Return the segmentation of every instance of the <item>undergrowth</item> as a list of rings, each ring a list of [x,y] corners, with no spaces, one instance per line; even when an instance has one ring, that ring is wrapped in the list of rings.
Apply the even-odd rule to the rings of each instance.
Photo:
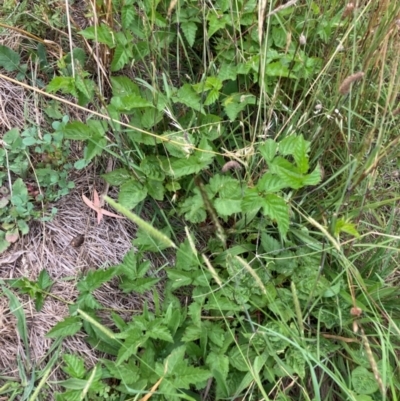
[[[9,131],[2,137],[1,205],[2,251],[28,229],[27,220],[42,217],[47,203],[63,195],[74,185],[67,181],[70,169],[83,169],[102,156],[115,158],[117,167],[101,176],[119,191],[117,202],[104,195],[105,201],[139,227],[132,249],[119,265],[90,272],[77,281],[78,299],[69,305],[69,315],[46,335],[55,341],[45,366],[31,366],[28,355],[19,361],[20,381],[4,379],[0,392],[10,399],[103,400],[240,400],[398,400],[400,393],[398,356],[399,316],[396,274],[398,261],[397,185],[388,192],[379,178],[397,168],[400,36],[399,5],[389,1],[356,3],[328,2],[324,0],[277,4],[248,0],[204,2],[193,1],[103,0],[65,4],[56,12],[40,2],[31,9],[26,1],[0,25],[23,35],[17,47],[0,46],[1,76],[53,100],[47,110],[52,128],[42,136],[34,126]],[[15,291],[32,296],[39,310],[51,295],[52,278],[44,268],[37,282],[22,278],[2,281],[2,292],[16,317],[23,347],[28,353],[27,326]],[[106,326],[98,313],[108,311],[93,294],[96,289],[115,278],[123,292],[137,294],[152,293],[153,305],[144,304],[142,311],[127,322],[115,310],[108,313],[113,324]],[[78,354],[61,352],[62,338],[84,332],[90,345],[104,356],[92,367]],[[85,118],[73,121],[59,113],[57,102],[68,104],[62,95],[74,98]],[[85,146],[82,157],[71,166],[68,156],[68,141],[82,141]],[[145,202],[158,211],[151,224],[139,218],[137,211]],[[58,362],[66,378],[56,383],[48,378]],[[151,266],[152,255],[162,253],[170,260],[164,266]],[[85,16],[87,28],[79,30],[73,15]],[[43,40],[48,30],[52,40]]]

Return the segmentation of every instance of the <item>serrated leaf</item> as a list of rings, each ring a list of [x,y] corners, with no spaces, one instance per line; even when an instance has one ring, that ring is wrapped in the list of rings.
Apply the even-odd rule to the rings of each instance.
[[[180,24],[180,26],[188,43],[190,47],[193,47],[195,41],[197,29],[198,29],[197,24],[193,22],[184,22]]]
[[[129,4],[122,7],[121,13],[121,17],[122,27],[125,29],[129,29],[134,21],[135,19],[136,13],[135,9],[133,5]]]
[[[208,106],[214,103],[218,100],[219,96],[220,95],[219,90],[215,89],[211,89],[208,93],[206,98],[204,102],[204,105]]]
[[[236,213],[240,213],[242,210],[241,203],[242,205],[242,200],[240,199],[232,199],[218,198],[214,200],[214,206],[219,216],[229,216]]]
[[[126,208],[130,210],[132,209],[145,199],[147,195],[147,190],[142,184],[133,179],[130,180],[121,185],[120,191],[118,195],[118,200],[121,205]]]
[[[108,183],[114,186],[119,186],[123,184],[125,182],[132,178],[128,170],[124,168],[119,168],[105,174],[102,174],[101,177]]]
[[[228,15],[212,13],[208,16],[209,27],[207,32],[208,36],[208,40],[209,39],[218,31],[224,28],[227,24],[231,25],[231,22]]]
[[[289,227],[289,214],[288,207],[284,199],[274,194],[267,194],[263,199],[262,205],[264,214],[271,218],[273,220],[277,222],[279,231],[282,236],[285,237],[288,231]]]
[[[237,68],[235,64],[222,63],[218,74],[218,77],[220,81],[232,80],[236,80],[237,76]]]
[[[153,199],[161,201],[164,200],[165,189],[164,184],[163,182],[151,180],[146,181],[146,186],[148,193]]]
[[[173,339],[170,332],[166,326],[164,325],[159,321],[153,321],[148,325],[146,333],[148,334],[150,338],[152,338],[156,340],[162,340],[168,342],[173,343]]]
[[[115,77],[110,78],[112,86],[112,90],[113,96],[119,97],[124,96],[131,94],[135,94],[139,96],[140,96],[140,92],[138,86],[132,80],[125,76],[119,76]]]
[[[196,111],[198,111],[204,114],[206,113],[201,105],[201,100],[199,96],[192,87],[188,84],[184,84],[177,92],[177,97],[173,99],[175,103],[178,102],[183,104]]]
[[[275,193],[279,191],[285,187],[286,186],[282,179],[278,176],[270,173],[271,172],[266,172],[258,182],[257,184],[257,188],[260,192]]]
[[[84,376],[86,372],[83,359],[80,357],[75,355],[69,354],[64,354],[63,357],[64,361],[67,365],[61,369],[65,372],[74,378],[82,379]]]
[[[56,324],[46,335],[47,338],[53,338],[71,336],[75,334],[79,331],[82,326],[82,322],[79,316],[72,316],[66,318],[62,321]]]
[[[165,179],[165,175],[160,166],[159,159],[155,156],[151,156],[151,155],[143,158],[140,164],[140,167],[143,173],[151,180],[163,182]]]
[[[128,279],[129,280],[123,280],[119,287],[126,293],[134,292],[137,293],[142,294],[154,288],[154,286],[161,280],[157,278],[153,278],[147,277],[149,278],[136,278],[132,281]]]
[[[0,45],[0,67],[3,67],[6,71],[10,72],[19,70],[20,68],[20,56],[18,53],[4,45]]]
[[[118,44],[114,52],[113,60],[112,61],[110,67],[112,72],[115,72],[121,70],[129,61],[132,56],[132,54],[124,45]]]
[[[317,165],[313,172],[309,174],[304,176],[303,180],[303,184],[304,186],[311,185],[317,185],[321,180],[321,170],[319,165]]]
[[[278,143],[269,137],[263,144],[258,147],[258,151],[259,150],[261,154],[267,162],[271,162],[275,156],[278,148]]]
[[[244,192],[243,198],[241,204],[242,211],[245,213],[254,213],[258,211],[261,207],[262,199],[257,188],[247,188]]]
[[[100,287],[104,283],[110,280],[116,273],[116,269],[110,268],[101,271],[101,269],[93,271],[89,271],[86,277],[80,281],[79,281],[77,285],[77,289],[81,292],[86,291],[91,292]]]
[[[303,180],[304,176],[300,173],[294,165],[287,160],[282,157],[278,156],[269,164],[270,170],[271,173],[276,174],[280,177],[285,187],[289,187],[295,189],[300,189],[303,185]]]
[[[79,121],[73,121],[73,122],[66,124],[66,126],[62,128],[62,131],[65,139],[78,140],[86,140],[92,137],[92,131],[89,126]]]
[[[82,31],[78,32],[87,39],[95,40],[100,43],[106,44],[110,48],[115,47],[115,42],[112,30],[110,27],[105,24],[102,24],[98,26],[91,26]]]
[[[46,269],[42,269],[38,277],[37,282],[40,288],[44,290],[48,290],[52,285],[54,283],[51,279],[51,278]]]
[[[169,269],[171,270],[167,270],[168,279],[171,281],[172,289],[174,290],[183,286],[191,285],[193,281],[193,277],[191,272],[190,272],[175,270]]]
[[[228,356],[221,354],[216,353],[214,352],[210,352],[207,357],[206,359],[206,363],[212,372],[216,372],[220,373],[222,378],[226,381],[229,371],[229,360]]]
[[[116,110],[121,111],[130,111],[134,109],[139,108],[153,107],[152,103],[138,95],[134,94],[131,94],[123,96],[115,96],[111,99],[111,103],[115,108]]]
[[[373,373],[368,370],[365,367],[359,366],[353,370],[351,374],[351,380],[354,391],[360,394],[365,395],[372,394],[379,390],[379,387],[377,381],[374,376]]]
[[[60,91],[63,93],[71,94],[75,96],[76,97],[77,96],[77,92],[75,86],[75,80],[73,77],[55,76],[50,82],[47,86],[46,89],[47,92],[51,93],[55,92]]]

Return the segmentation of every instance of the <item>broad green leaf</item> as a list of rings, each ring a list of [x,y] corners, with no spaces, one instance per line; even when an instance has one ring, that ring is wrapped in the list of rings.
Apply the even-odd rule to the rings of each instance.
[[[20,69],[20,57],[19,53],[18,53],[4,45],[0,45],[0,67],[3,67],[6,71],[11,72],[16,71]]]
[[[203,328],[195,325],[191,325],[187,326],[183,334],[182,339],[183,342],[188,342],[195,341],[201,338],[201,337],[203,333]]]
[[[121,70],[129,61],[132,56],[130,49],[127,49],[125,45],[118,44],[114,52],[113,60],[112,61],[110,67],[111,71],[114,72]]]
[[[54,283],[51,279],[51,278],[46,269],[42,269],[38,277],[37,282],[40,288],[44,290],[48,290],[53,284]]]
[[[100,43],[106,44],[110,48],[114,48],[116,44],[115,42],[113,33],[111,28],[105,24],[101,24],[98,26],[91,26],[80,32],[79,33],[87,39],[95,40]]]
[[[289,187],[294,189],[298,189],[303,187],[303,175],[298,171],[296,167],[287,160],[282,157],[278,156],[269,164],[270,170],[271,173],[276,174],[280,177],[285,187]]]
[[[88,142],[86,147],[85,148],[84,153],[84,157],[86,161],[88,161],[92,160],[95,156],[100,155],[102,154],[107,145],[107,139],[100,133],[95,131],[93,135]]]
[[[83,123],[79,121],[73,121],[73,122],[66,124],[66,126],[62,128],[62,131],[65,139],[78,140],[86,140],[90,138],[93,134],[92,130],[91,129],[88,125]]]
[[[147,328],[147,334],[148,334],[150,338],[152,338],[156,340],[162,340],[168,342],[173,343],[173,339],[170,332],[166,326],[160,321],[158,320],[159,321],[154,321],[150,322]]]
[[[75,378],[81,379],[85,376],[86,371],[83,358],[80,357],[72,354],[64,354],[63,357],[64,361],[67,365],[61,369],[69,375]]]
[[[134,179],[130,179],[121,185],[119,194],[118,195],[118,200],[121,205],[122,206],[128,209],[132,209],[145,199],[147,195],[147,190],[142,184],[138,182]]]
[[[198,27],[196,23],[192,22],[183,22],[180,24],[180,28],[181,28],[188,43],[190,47],[193,47],[195,40]]]
[[[204,102],[204,105],[208,106],[214,103],[218,100],[219,96],[220,95],[219,90],[215,89],[211,89],[208,93],[206,98]]]
[[[218,74],[218,77],[220,81],[232,80],[236,80],[237,76],[237,68],[235,64],[222,63]]]
[[[76,97],[77,97],[77,91],[75,85],[75,80],[73,77],[55,76],[50,82],[47,86],[46,88],[47,92],[51,93],[55,92],[60,91],[63,93],[71,94]]]
[[[142,331],[136,328],[132,328],[127,330],[127,331],[123,333],[126,338],[119,350],[116,362],[116,367],[128,359],[135,354],[139,346],[143,345],[147,340],[148,336],[144,335]]]
[[[161,280],[157,278],[143,277],[141,278],[135,278],[134,280],[128,279],[126,280],[122,279],[122,283],[118,286],[126,293],[134,292],[137,293],[142,294],[154,288],[154,286]]]
[[[242,205],[242,200],[240,199],[232,199],[218,198],[214,200],[214,206],[219,216],[229,216],[236,213],[240,213],[242,210],[241,203]]]
[[[356,228],[355,224],[342,218],[341,218],[336,221],[334,232],[334,233],[337,238],[340,234],[340,233],[344,232],[353,236],[357,238],[360,236]]]
[[[207,365],[213,373],[216,372],[220,373],[223,379],[226,380],[229,372],[229,360],[228,356],[221,354],[216,353],[214,352],[210,352],[207,357],[206,359],[206,363]]]
[[[76,316],[71,316],[66,318],[62,321],[56,324],[46,335],[47,338],[53,338],[71,336],[75,334],[79,331],[82,326],[82,322],[80,317]]]
[[[143,158],[140,164],[140,167],[142,171],[146,176],[148,178],[152,180],[157,181],[163,182],[165,179],[165,175],[161,168],[160,169],[160,164],[159,159],[155,156],[150,155]]]
[[[119,97],[123,97],[130,94],[135,94],[139,96],[140,96],[140,92],[138,86],[132,80],[125,76],[118,76],[116,77],[112,77],[110,78],[111,80],[113,96]]]
[[[130,111],[134,109],[139,108],[153,107],[152,103],[138,95],[134,94],[129,94],[124,96],[116,96],[112,97],[111,102],[115,109],[119,111]]]
[[[288,66],[283,64],[280,60],[275,62],[269,63],[266,67],[266,75],[270,77],[285,77],[296,78],[296,76],[292,73],[290,71]]]
[[[231,21],[229,17],[229,15],[223,14],[218,14],[215,12],[209,14],[208,18],[209,26],[207,34],[208,34],[208,39],[209,39],[218,31],[224,28],[225,28],[226,24],[231,25]]]
[[[313,172],[303,177],[303,184],[304,186],[311,185],[317,185],[321,180],[321,170],[319,165],[317,165]]]
[[[165,190],[164,183],[160,181],[156,181],[148,179],[146,183],[146,187],[148,192],[148,195],[152,197],[153,199],[161,201],[164,200]]]
[[[169,247],[171,242],[170,237],[170,231],[168,227],[162,228],[164,229],[157,230],[161,237],[153,236],[149,235],[148,231],[140,228],[136,233],[136,238],[131,243],[136,246],[140,251],[159,252]]]
[[[121,18],[122,26],[125,30],[130,28],[134,21],[136,16],[136,12],[134,6],[132,5],[126,5],[122,7],[121,14]]]
[[[88,380],[81,379],[75,378],[69,378],[71,379],[64,380],[57,383],[59,385],[67,389],[72,390],[83,390],[88,384]],[[78,395],[82,393],[80,392],[79,391]]]
[[[282,179],[278,176],[270,173],[271,172],[266,172],[261,178],[258,182],[257,185],[257,189],[261,192],[271,193],[275,193],[279,191],[285,187],[286,186]]]
[[[94,290],[99,288],[103,283],[110,281],[112,277],[116,274],[116,270],[112,268],[109,268],[104,270],[102,269],[91,271],[89,271],[85,277],[79,281],[77,285],[77,289],[81,292],[85,291],[90,292],[94,291]]]
[[[105,181],[114,186],[119,186],[123,184],[125,182],[132,178],[131,175],[127,169],[123,168],[119,168],[105,174],[100,175]]]
[[[284,199],[274,194],[268,194],[263,198],[262,205],[264,214],[271,218],[272,220],[277,222],[279,231],[282,236],[285,237],[288,231],[289,227],[289,212],[288,207]]]
[[[243,198],[241,204],[242,211],[245,213],[254,213],[258,211],[261,207],[262,199],[257,188],[247,188],[244,192]]]
[[[192,87],[188,84],[185,84],[178,90],[177,95],[174,99],[175,103],[179,102],[196,111],[198,111],[204,114],[206,113],[201,105],[201,100],[199,96]]]
[[[351,374],[351,380],[354,391],[360,394],[365,395],[373,394],[379,390],[379,387],[377,381],[374,376],[374,374],[365,368],[360,366],[359,366],[353,370]]]
[[[271,162],[275,156],[278,148],[278,143],[269,137],[263,144],[258,147],[258,149],[264,158],[267,162]]]
[[[193,276],[191,272],[182,271],[170,269],[167,272],[168,279],[170,280],[172,287],[173,291],[174,290],[183,286],[187,286],[193,283]]]

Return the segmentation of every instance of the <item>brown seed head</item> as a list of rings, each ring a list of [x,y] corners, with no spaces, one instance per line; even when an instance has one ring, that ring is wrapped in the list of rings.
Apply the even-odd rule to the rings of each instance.
[[[339,88],[339,92],[341,95],[345,95],[349,93],[351,86],[354,82],[356,82],[360,80],[364,77],[365,73],[360,71],[345,78]]]

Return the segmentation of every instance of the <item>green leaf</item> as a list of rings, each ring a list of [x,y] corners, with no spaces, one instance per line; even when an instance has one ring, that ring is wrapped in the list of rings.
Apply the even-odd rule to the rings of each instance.
[[[157,278],[149,278],[151,277],[146,278],[142,277],[144,278],[135,278],[133,281],[129,279],[123,279],[120,285],[120,288],[126,293],[135,292],[141,294],[142,294],[154,288],[154,286],[161,280]]]
[[[104,283],[110,281],[112,277],[116,274],[116,269],[109,268],[104,270],[101,269],[93,271],[89,271],[86,277],[78,282],[77,287],[78,291],[83,292],[83,291],[92,292],[100,287]]]
[[[43,290],[47,290],[52,286],[54,282],[51,280],[50,276],[47,271],[48,270],[42,269],[40,273],[39,274],[37,281],[39,287]]]
[[[160,320],[157,320],[150,322],[147,328],[147,334],[148,334],[150,338],[152,338],[156,340],[162,340],[168,342],[173,343],[173,339],[169,330]]]
[[[298,189],[303,187],[303,175],[299,173],[296,167],[287,160],[279,156],[269,163],[270,171],[271,173],[276,174],[280,177],[286,187],[290,187],[294,189]]]
[[[118,195],[118,200],[121,205],[122,206],[128,209],[132,209],[145,199],[147,195],[147,190],[142,184],[138,182],[134,179],[130,179],[121,185],[120,191]]]
[[[264,214],[268,216],[273,220],[277,222],[279,231],[282,236],[285,237],[288,231],[289,227],[289,214],[288,207],[284,199],[274,194],[267,194],[263,199],[262,205]]]
[[[228,199],[218,198],[213,202],[215,208],[217,212],[221,217],[225,216],[229,216],[236,213],[240,213],[242,210],[241,203],[242,205],[242,200],[240,199]]]
[[[210,369],[213,373],[216,372],[220,373],[222,378],[226,381],[229,371],[229,357],[223,354],[219,354],[214,352],[210,352],[207,357],[206,359],[206,363]]]
[[[0,45],[0,67],[3,67],[6,71],[11,72],[16,71],[20,69],[20,57],[18,53],[11,49],[6,46]]]
[[[113,60],[112,61],[110,67],[112,72],[115,72],[120,70],[129,62],[131,57],[132,57],[132,53],[130,49],[127,49],[125,45],[118,44],[114,52]]]
[[[261,207],[262,202],[262,198],[259,193],[259,190],[256,188],[247,188],[244,192],[243,198],[241,204],[242,211],[245,213],[256,213]]]
[[[82,326],[82,322],[80,317],[76,316],[72,316],[66,318],[62,321],[56,324],[46,335],[47,338],[53,338],[71,336],[75,334],[79,331]]]
[[[47,86],[46,88],[47,92],[52,93],[54,92],[61,91],[62,93],[71,94],[76,97],[78,96],[78,93],[76,89],[75,83],[75,79],[73,77],[55,76],[50,82]]]
[[[91,26],[82,31],[78,32],[87,39],[95,40],[100,43],[106,44],[110,48],[115,48],[115,43],[114,36],[111,28],[105,24],[102,24],[98,26]]]
[[[140,228],[136,233],[136,238],[132,242],[132,244],[138,247],[141,251],[158,252],[165,249],[169,247],[170,235],[170,230],[166,227],[158,231],[162,237],[150,236],[146,230]]]
[[[193,280],[193,276],[191,272],[182,271],[170,269],[167,272],[168,279],[170,280],[172,287],[173,291],[174,290],[183,286],[186,286],[192,284]]]
[[[111,99],[111,103],[115,108],[116,110],[124,112],[130,111],[137,108],[155,107],[149,101],[136,94],[129,94],[124,96],[115,96]]]
[[[258,149],[264,158],[267,162],[271,162],[274,158],[276,154],[278,147],[278,143],[269,137],[263,144],[258,147]]]
[[[378,384],[372,372],[368,371],[365,367],[359,366],[353,370],[351,374],[351,380],[354,391],[360,394],[365,395],[372,394],[379,390]]]
[[[119,186],[126,182],[127,181],[132,178],[131,175],[127,169],[123,168],[119,168],[105,174],[102,174],[101,177],[108,183],[114,186]]]
[[[146,181],[146,187],[150,196],[156,200],[162,201],[164,198],[165,191],[164,184],[163,182],[151,180]]]
[[[218,74],[218,77],[221,82],[228,80],[236,80],[237,76],[237,68],[235,64],[222,63]]]
[[[188,43],[190,47],[193,47],[195,40],[198,27],[196,23],[192,22],[183,22],[180,24],[180,28],[181,28]]]
[[[140,92],[138,86],[132,80],[125,76],[119,76],[115,77],[111,77],[112,90],[113,96],[119,97],[124,96],[131,94],[135,94],[139,96],[140,96]]]
[[[303,184],[304,186],[311,185],[317,185],[321,180],[321,172],[320,167],[321,166],[317,165],[313,172],[303,177]]]
[[[130,28],[132,23],[135,21],[136,13],[134,6],[131,4],[122,7],[121,14],[121,18],[122,26],[125,30]]]
[[[84,364],[83,358],[80,357],[75,355],[69,354],[64,354],[63,357],[64,361],[66,364],[66,366],[62,368],[64,372],[73,377],[74,378],[83,379],[84,375],[85,375],[86,371]]]
[[[258,182],[257,185],[257,189],[261,192],[271,193],[275,193],[279,191],[285,187],[286,186],[282,179],[278,176],[270,173],[271,172],[266,172]]]
[[[208,17],[208,19],[209,25],[207,35],[208,33],[208,39],[209,39],[218,31],[224,28],[225,28],[226,24],[231,25],[231,21],[228,15],[224,14],[210,13]]]
[[[140,167],[143,173],[151,180],[163,182],[165,179],[165,175],[161,168],[159,160],[156,156],[151,156],[151,155],[143,158],[140,164]]]
[[[88,125],[83,123],[79,121],[74,121],[72,122],[67,124],[62,128],[62,132],[64,136],[65,139],[78,140],[85,140],[90,139],[93,133],[91,129]]]
[[[199,96],[192,87],[192,86],[188,84],[184,84],[177,92],[177,97],[173,99],[175,103],[178,102],[183,104],[196,111],[198,111],[204,114],[206,113],[201,105],[201,100]]]

